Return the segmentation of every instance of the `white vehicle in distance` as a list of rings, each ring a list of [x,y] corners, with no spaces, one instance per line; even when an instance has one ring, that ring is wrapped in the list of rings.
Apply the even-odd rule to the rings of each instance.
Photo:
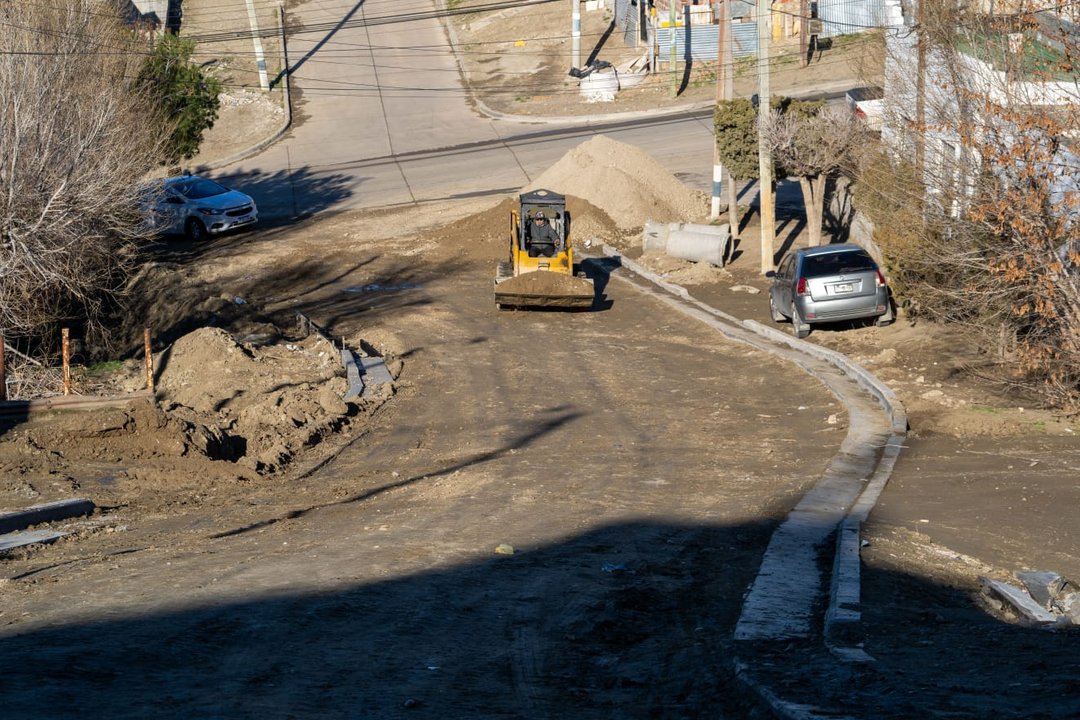
[[[183,175],[164,179],[160,187],[155,189],[151,202],[151,224],[155,231],[164,234],[182,234],[195,243],[209,237],[255,224],[258,218],[256,204],[250,196],[222,185],[210,179],[194,175]]]

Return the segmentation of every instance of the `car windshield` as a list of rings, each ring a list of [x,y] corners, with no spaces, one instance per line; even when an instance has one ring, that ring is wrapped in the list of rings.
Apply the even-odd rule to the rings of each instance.
[[[228,192],[228,189],[217,183],[211,180],[203,178],[192,178],[180,182],[174,185],[174,189],[183,196],[195,200],[210,197]]]
[[[863,251],[848,251],[817,255],[805,256],[802,273],[804,277],[813,278],[834,275],[873,271],[877,269],[876,265],[870,256]]]

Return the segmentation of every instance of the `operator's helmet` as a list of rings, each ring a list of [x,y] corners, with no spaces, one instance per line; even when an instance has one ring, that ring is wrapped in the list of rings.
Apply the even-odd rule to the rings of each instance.
[[[545,216],[543,212],[544,211],[538,211],[535,215],[535,219],[538,220],[545,220]]]

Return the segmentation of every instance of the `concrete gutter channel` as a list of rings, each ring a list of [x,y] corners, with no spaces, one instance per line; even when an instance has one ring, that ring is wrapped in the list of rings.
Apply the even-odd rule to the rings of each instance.
[[[602,252],[624,268],[662,289],[663,293],[616,272],[612,276],[630,284],[682,313],[702,321],[731,340],[749,345],[791,362],[823,383],[849,410],[849,431],[820,479],[774,532],[756,577],[748,591],[735,629],[736,653],[734,661],[737,677],[779,717],[800,720],[841,717],[833,710],[804,705],[781,698],[768,685],[779,679],[776,667],[755,667],[755,650],[774,647],[787,641],[820,638],[833,655],[843,662],[874,662],[857,642],[860,608],[860,530],[892,473],[907,431],[906,412],[891,390],[869,372],[841,354],[791,336],[751,320],[742,321],[691,297],[685,288],[668,282],[605,245]],[[819,566],[832,548],[831,579],[826,591]],[[823,593],[829,597],[823,619],[819,614]]]

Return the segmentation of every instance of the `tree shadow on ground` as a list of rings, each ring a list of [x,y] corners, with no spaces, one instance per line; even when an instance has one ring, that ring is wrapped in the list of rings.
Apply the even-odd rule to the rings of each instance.
[[[303,257],[290,256],[286,261],[258,262],[263,244],[272,258],[280,235],[305,231],[303,223],[298,227],[267,228],[245,234],[218,237],[197,248],[186,244],[164,244],[148,251],[143,269],[132,279],[121,316],[116,319],[128,354],[140,353],[142,327],[150,327],[155,347],[161,349],[192,330],[205,326],[220,327],[235,333],[258,334],[262,325],[284,330],[296,327],[298,313],[303,313],[339,337],[355,330],[359,322],[369,323],[386,314],[431,303],[427,285],[463,271],[467,261],[459,259],[418,263],[407,258],[381,254],[373,248],[344,257],[336,252],[316,253]],[[219,269],[200,280],[185,268],[196,263]],[[167,363],[167,355],[158,359]]]

